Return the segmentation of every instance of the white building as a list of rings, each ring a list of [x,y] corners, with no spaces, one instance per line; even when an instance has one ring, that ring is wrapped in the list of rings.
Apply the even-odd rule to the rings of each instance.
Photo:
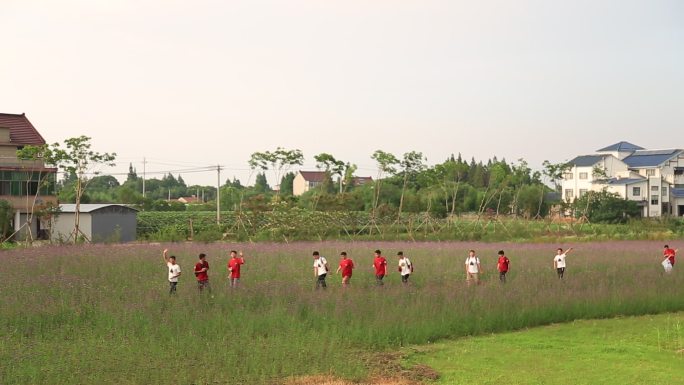
[[[627,142],[620,142],[613,145],[597,150],[598,154],[579,156],[568,162],[570,167],[564,176],[562,186],[562,199],[568,203],[590,191],[599,191],[604,190],[615,193],[626,199],[637,201],[642,208],[642,216],[647,217],[659,217],[665,215],[684,216],[684,149],[647,150]]]

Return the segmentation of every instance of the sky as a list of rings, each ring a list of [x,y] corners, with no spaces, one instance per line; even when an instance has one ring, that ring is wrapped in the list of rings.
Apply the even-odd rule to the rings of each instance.
[[[676,0],[515,0],[452,1],[366,0],[217,1],[203,0],[0,0],[0,113],[25,113],[49,143],[80,135],[90,136],[95,150],[118,153],[117,167],[102,171],[125,174],[131,162],[141,175],[145,158],[147,177],[160,177],[161,172],[222,164],[222,179],[234,176],[249,185],[255,180],[247,165],[251,153],[281,148],[302,150],[306,158],[303,170],[315,170],[314,155],[324,152],[359,166],[358,176],[376,176],[377,170],[370,156],[377,148],[399,156],[408,151],[421,151],[430,165],[444,161],[451,153],[483,161],[495,156],[512,162],[522,157],[537,170],[544,159],[556,163],[623,140],[648,148],[684,147],[684,2]],[[190,172],[180,173],[188,184],[216,184],[216,171]]]

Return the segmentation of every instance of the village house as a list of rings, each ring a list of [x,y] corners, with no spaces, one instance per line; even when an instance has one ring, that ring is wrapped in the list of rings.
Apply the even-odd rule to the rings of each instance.
[[[300,196],[306,192],[320,186],[325,180],[325,171],[299,171],[296,175],[293,181],[293,196]],[[352,186],[359,186],[373,181],[372,177],[352,177]]]
[[[14,212],[13,224],[15,231],[19,231],[16,236],[20,240],[28,234],[29,228],[34,238],[44,238],[48,236],[46,230],[49,224],[46,218],[39,218],[35,214],[29,224],[30,212],[36,213],[50,205],[57,205],[57,199],[55,195],[56,168],[47,168],[42,161],[24,161],[17,158],[16,151],[27,145],[33,145],[37,146],[46,144],[45,140],[28,119],[25,114],[18,114],[0,113],[0,200],[8,201],[11,205]]]
[[[569,167],[563,176],[562,189],[562,200],[569,202],[581,197],[589,191],[606,191],[617,194],[624,199],[636,201],[642,209],[642,217],[657,217],[669,215],[684,216],[684,149],[669,149],[649,150],[627,142],[620,142],[613,145],[597,150],[595,154],[578,156],[567,163]]]

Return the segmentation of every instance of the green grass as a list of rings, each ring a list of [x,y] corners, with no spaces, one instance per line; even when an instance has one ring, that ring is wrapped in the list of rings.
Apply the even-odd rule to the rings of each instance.
[[[551,265],[556,245],[537,244],[411,243],[346,243],[324,242],[287,244],[168,244],[183,270],[177,296],[170,299],[161,251],[166,245],[92,245],[19,249],[0,252],[0,384],[273,384],[289,376],[329,374],[349,379],[361,379],[368,375],[367,361],[372,355],[408,346],[471,335],[481,335],[573,320],[680,311],[684,310],[684,274],[679,270],[666,277],[659,263],[660,242],[619,242],[575,245],[577,249],[569,256],[566,280],[558,281]],[[329,259],[334,271],[338,253],[345,249],[358,265],[349,290],[341,289],[338,276],[331,276],[327,292],[314,292],[311,251],[318,250]],[[225,284],[227,253],[231,248],[244,249],[246,256],[241,289],[231,292]],[[483,286],[466,288],[462,264],[470,247],[477,248],[485,269]],[[198,295],[191,270],[199,252],[207,252],[214,297]],[[382,248],[391,263],[385,287],[376,289],[371,268],[373,249]],[[403,287],[394,266],[398,250],[404,250],[416,268],[411,287]],[[500,285],[493,272],[496,252],[503,247],[513,263],[507,285]]]
[[[516,332],[468,338],[438,343],[426,348],[420,348],[409,356],[407,365],[426,364],[441,373],[439,384],[668,384],[684,384],[684,317],[684,313],[632,317],[606,320],[587,320],[547,326]]]

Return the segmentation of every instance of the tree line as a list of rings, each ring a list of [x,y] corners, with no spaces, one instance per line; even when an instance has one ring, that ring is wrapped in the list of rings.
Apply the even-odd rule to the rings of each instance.
[[[261,212],[294,208],[316,211],[367,212],[372,227],[377,219],[395,217],[398,222],[407,213],[422,213],[429,217],[446,218],[468,213],[483,217],[513,216],[529,219],[547,217],[552,207],[558,207],[558,213],[571,212],[573,216],[599,222],[623,222],[638,215],[637,203],[626,201],[606,192],[590,193],[571,202],[561,202],[559,181],[569,164],[544,161],[542,171],[533,171],[524,159],[508,162],[495,156],[485,161],[464,160],[459,152],[432,166],[421,152],[411,151],[398,155],[378,149],[369,156],[377,165],[377,173],[371,183],[355,184],[356,165],[342,160],[329,153],[315,154],[316,168],[324,174],[323,181],[302,195],[294,197],[293,188],[295,176],[294,168],[304,164],[304,154],[299,150],[279,148],[273,151],[254,152],[247,162],[256,180],[252,186],[243,185],[238,178],[225,179],[218,192],[222,209],[237,212]],[[181,175],[166,174],[161,178],[142,178],[131,164],[124,183],[113,176],[94,172],[100,167],[114,165],[116,153],[100,153],[92,151],[89,137],[82,136],[65,140],[63,145],[26,146],[17,152],[18,159],[60,168],[66,176],[55,183],[59,202],[65,203],[119,203],[132,205],[144,211],[216,211],[217,188],[213,186],[187,185]],[[194,204],[179,203],[178,197],[196,197]],[[41,184],[51,183],[48,172],[38,178]],[[272,180],[279,181],[277,188],[268,184],[267,172],[272,174]],[[73,240],[79,237],[77,213]],[[41,189],[36,188],[33,195],[34,203]]]

